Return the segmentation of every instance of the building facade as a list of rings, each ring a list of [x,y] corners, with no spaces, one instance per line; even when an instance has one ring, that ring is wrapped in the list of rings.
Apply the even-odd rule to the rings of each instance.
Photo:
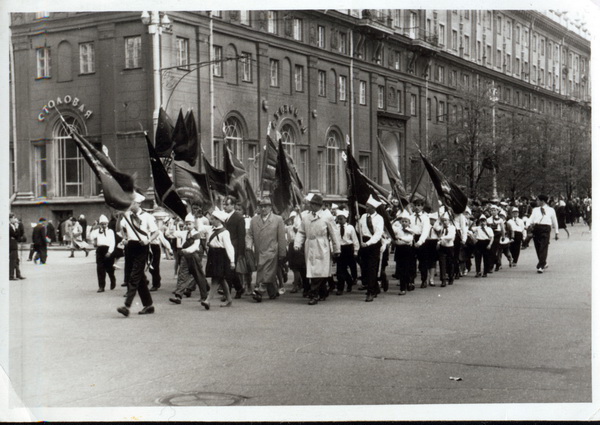
[[[293,10],[261,11],[240,10],[203,12],[169,12],[158,35],[149,34],[149,27],[136,12],[76,13],[14,13],[11,18],[11,130],[10,135],[12,207],[27,223],[42,215],[59,221],[69,215],[82,213],[94,216],[107,211],[97,181],[64,130],[60,114],[98,147],[105,147],[116,166],[135,175],[142,190],[152,186],[143,130],[152,134],[158,101],[174,120],[180,109],[195,111],[203,153],[220,167],[224,142],[228,141],[250,174],[253,187],[258,188],[267,131],[280,131],[285,148],[290,152],[306,190],[318,190],[332,200],[344,200],[347,186],[342,152],[351,139],[354,155],[367,175],[384,185],[388,183],[379,158],[377,138],[396,159],[407,187],[414,185],[422,170],[417,148],[427,153],[431,139],[445,133],[465,87],[486,84],[496,89],[498,110],[506,114],[550,114],[559,119],[579,119],[590,115],[590,40],[585,27],[553,12],[477,10]]]

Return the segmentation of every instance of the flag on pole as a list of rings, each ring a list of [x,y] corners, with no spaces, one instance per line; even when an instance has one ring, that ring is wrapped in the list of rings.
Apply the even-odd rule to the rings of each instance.
[[[377,138],[381,158],[387,175],[392,188],[393,195],[399,200],[402,207],[406,206],[408,203],[408,197],[402,179],[401,175],[393,158],[385,148],[379,138]]]
[[[134,196],[135,182],[132,176],[119,170],[105,154],[97,149],[88,141],[69,126],[61,115],[59,115],[67,132],[69,132],[79,151],[101,183],[106,204],[118,210],[125,210],[129,208]]]
[[[289,215],[290,210],[294,205],[294,200],[291,188],[292,184],[292,180],[282,144],[281,139],[279,142],[277,161],[275,169],[275,177],[272,183],[271,190],[271,198],[273,205],[274,212],[280,215]]]
[[[389,215],[386,209],[387,200],[383,193],[375,187],[372,183],[363,173],[351,152],[350,145],[348,145],[345,156],[346,164],[346,171],[348,178],[348,203],[350,207],[349,222],[354,225],[357,224],[360,217],[366,211],[365,207],[366,203],[370,196],[383,202],[376,210],[384,219],[384,225],[389,234],[393,237],[394,234]]]
[[[154,148],[158,157],[170,158],[173,148],[173,137],[174,126],[169,116],[161,107],[159,111],[159,115],[155,138],[155,144]]]
[[[417,199],[421,199],[430,207],[432,212],[437,212],[439,209],[439,199],[437,193],[429,176],[424,166],[422,170],[418,181],[414,188],[410,198],[410,203]]]
[[[256,196],[248,178],[248,175],[243,164],[235,155],[231,150],[227,143],[224,150],[224,165],[229,191],[236,196],[248,215],[252,217],[256,209],[258,203]]]
[[[193,112],[189,111],[184,117],[182,110],[180,110],[177,121],[172,135],[174,159],[176,161],[185,161],[192,166],[195,166],[197,158],[198,148],[197,130]]]
[[[146,132],[145,134],[154,184],[155,198],[158,204],[168,209],[184,220],[187,214],[187,210],[185,205],[177,192],[175,187],[162,163],[158,154],[152,144]]]
[[[465,211],[467,205],[468,199],[467,197],[457,185],[452,182],[440,171],[427,160],[424,155],[420,152],[421,157],[425,165],[425,168],[429,174],[432,182],[440,199],[445,206],[452,209],[455,214],[459,214]]]
[[[227,184],[228,178],[226,171],[217,168],[211,165],[203,154],[203,165],[207,180],[209,188],[217,192],[222,195],[226,196],[230,194],[230,192]]]
[[[212,206],[212,201],[207,179],[205,174],[198,173],[185,167],[184,162],[174,162],[173,170],[174,182],[177,194],[183,199],[187,200],[191,204],[199,205],[205,210]]]

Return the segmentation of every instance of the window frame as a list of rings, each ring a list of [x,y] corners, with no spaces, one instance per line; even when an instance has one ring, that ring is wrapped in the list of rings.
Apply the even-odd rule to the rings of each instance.
[[[50,47],[37,47],[36,50],[36,80],[49,79],[51,78],[51,51]]]
[[[294,81],[295,91],[298,92],[303,92],[304,90],[304,67],[301,65],[295,65],[294,70]]]
[[[182,37],[176,37],[176,49],[177,55],[176,59],[177,67],[181,69],[189,69],[190,60],[189,49],[189,39]]]
[[[218,45],[213,45],[212,59],[213,63],[212,66],[213,77],[217,77],[222,78],[223,76],[223,64],[222,60],[223,56],[223,47]]]
[[[269,62],[270,68],[270,87],[280,87],[280,80],[279,76],[280,74],[279,70],[280,66],[280,61],[276,59],[270,58]]]
[[[241,78],[243,82],[253,82],[252,67],[252,54],[248,52],[242,52],[240,61],[241,65],[242,74],[242,78]]]
[[[297,41],[303,41],[303,20],[300,18],[293,18],[292,24],[293,28],[293,39]]]
[[[343,75],[339,75],[338,77],[339,97],[339,101],[343,101],[343,102],[347,101],[347,77]]]
[[[318,70],[318,82],[319,86],[318,96],[321,97],[327,97],[327,75],[326,71],[322,70]]]
[[[84,42],[79,44],[79,61],[80,65],[79,74],[84,75],[95,74],[95,47],[94,42]],[[82,50],[88,50],[85,52]]]
[[[366,105],[367,103],[367,85],[366,81],[360,79],[359,84],[359,104],[362,105]]]
[[[135,35],[133,36],[128,36],[124,37],[125,51],[125,70],[142,69],[142,39],[141,35]],[[130,47],[129,42],[133,40],[133,44]]]

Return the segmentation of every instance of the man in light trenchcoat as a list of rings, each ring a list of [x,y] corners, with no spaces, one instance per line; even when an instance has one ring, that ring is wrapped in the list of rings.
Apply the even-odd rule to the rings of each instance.
[[[286,260],[287,246],[285,236],[285,227],[282,217],[273,213],[271,202],[268,198],[263,198],[259,204],[259,213],[251,219],[250,227],[246,233],[246,241],[247,247],[251,249],[253,247],[255,255],[257,274],[255,290],[252,297],[258,302],[262,301],[261,286],[265,286],[270,299],[276,299],[279,295],[276,283],[277,276],[278,264]]]
[[[319,291],[322,294],[327,292],[327,280],[331,275],[331,265],[332,257],[338,257],[340,253],[341,249],[339,234],[332,220],[322,216],[320,212],[323,201],[322,195],[316,194],[310,199],[310,213],[303,216],[301,224],[295,238],[294,245],[294,250],[300,250],[304,244],[306,263],[307,276],[311,282],[309,305],[315,305],[320,300],[324,299],[323,295],[319,296]]]

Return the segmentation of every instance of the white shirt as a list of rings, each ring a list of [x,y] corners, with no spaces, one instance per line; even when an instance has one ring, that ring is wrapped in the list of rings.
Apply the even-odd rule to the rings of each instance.
[[[513,232],[523,232],[525,228],[525,224],[523,220],[517,217],[518,218],[512,218],[507,222],[510,226]]]
[[[191,231],[183,230],[175,232],[176,236],[181,242],[180,249],[188,239],[191,238],[193,239],[193,243],[189,246],[185,248],[182,248],[182,251],[186,253],[192,253],[198,251],[200,247],[200,238],[193,238],[199,232],[193,228]]]
[[[481,226],[477,226],[473,228],[473,232],[474,236],[477,241],[486,240],[490,240],[494,238],[493,230],[488,226],[483,227]]]
[[[216,236],[211,239],[213,233],[223,228],[222,226],[217,228],[213,228],[208,238],[210,241],[208,244],[209,248],[224,248],[231,262],[235,262],[235,251],[230,239],[230,235],[228,231],[224,230]]]
[[[97,240],[96,245],[99,246],[107,246],[109,255],[114,251],[116,241],[114,231],[108,227],[104,229],[99,228],[95,229],[91,232],[90,239],[94,240],[95,239]]]
[[[444,247],[454,247],[454,241],[456,234],[456,227],[450,223],[445,229],[442,225],[439,231],[440,235],[439,237],[440,241],[440,245]]]
[[[530,217],[530,225],[534,225],[538,224],[545,225],[549,225],[553,227],[557,236],[558,232],[558,225],[555,210],[551,207],[547,205],[542,206],[534,208]],[[545,209],[544,210],[544,214],[542,214],[541,208]]]
[[[395,221],[392,225],[393,230],[397,245],[407,246],[411,246],[413,242],[413,232],[407,231],[404,229],[400,221]],[[409,229],[412,230],[411,225],[409,225]]]
[[[135,213],[131,211],[127,211],[124,218],[121,221],[121,228],[124,235],[128,241],[139,241],[144,240],[148,241],[152,233],[156,232],[158,229],[155,218],[150,214],[140,209],[136,216],[140,219],[139,229],[143,231],[146,235],[137,232],[131,227],[132,217]]]
[[[346,223],[342,226],[344,226],[344,237],[341,236],[341,225],[337,225],[340,230],[340,240],[342,246],[349,245],[354,245],[354,255],[358,254],[358,251],[360,247],[360,243],[357,236],[356,232],[354,228],[351,224]]]
[[[384,229],[384,222],[382,216],[375,212],[371,216],[371,220],[373,228],[373,233],[370,232],[367,225],[367,220],[368,214],[363,214],[359,221],[359,227],[362,237],[369,237],[368,241],[365,242],[367,246],[376,244],[381,241]]]

